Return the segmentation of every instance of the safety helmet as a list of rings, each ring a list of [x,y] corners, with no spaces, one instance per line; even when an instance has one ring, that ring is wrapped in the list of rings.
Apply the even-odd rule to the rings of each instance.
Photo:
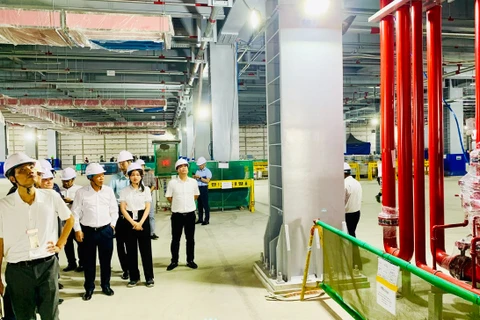
[[[132,163],[128,166],[127,173],[128,174],[132,171],[136,170],[140,170],[143,171],[143,169],[139,163],[135,162],[136,163]]]
[[[120,152],[117,158],[117,163],[119,163],[125,161],[132,160],[133,162],[133,155],[129,152],[125,150],[124,150]]]
[[[40,160],[39,160],[41,165],[46,171],[50,171],[53,170],[51,163],[47,160],[46,159],[42,159]]]
[[[53,178],[53,174],[50,170],[46,170],[45,168],[45,170],[41,178],[43,179],[41,180],[45,179],[48,179]]]
[[[140,165],[145,165],[145,161],[141,159],[138,159],[135,163],[139,164]]]
[[[199,166],[205,164],[207,162],[205,158],[204,157],[200,157],[196,162],[197,165]]]
[[[85,173],[87,176],[100,174],[105,172],[104,168],[99,164],[97,163],[90,163],[86,168]]]
[[[45,169],[42,166],[39,160],[36,160],[35,163],[34,171],[35,170],[38,172],[43,173],[41,174],[45,173]]]
[[[344,171],[350,171],[351,169],[350,165],[349,164],[345,162],[344,165]]]
[[[188,162],[184,159],[180,159],[176,161],[175,165],[175,169],[176,169],[181,165],[182,165],[186,164],[188,167]]]
[[[28,163],[35,163],[36,161],[37,160],[31,158],[24,153],[21,152],[10,155],[6,160],[4,166],[4,172],[6,177],[7,177],[11,174],[11,170],[14,169],[19,166]]]
[[[74,169],[69,167],[67,169],[66,167],[63,171],[61,180],[66,181],[76,178],[76,173]]]

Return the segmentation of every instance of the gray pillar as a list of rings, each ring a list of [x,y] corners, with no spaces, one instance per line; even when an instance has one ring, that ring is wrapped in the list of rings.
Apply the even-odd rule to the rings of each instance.
[[[279,0],[278,14],[266,32],[267,90],[267,108],[269,148],[270,215],[264,240],[264,248],[266,257],[290,282],[302,275],[304,266],[310,228],[313,220],[319,218],[337,228],[341,228],[341,223],[344,219],[344,189],[343,160],[344,138],[343,126],[342,25],[342,1],[332,1],[328,14],[309,20],[304,15],[301,1]],[[271,15],[276,6],[276,1],[270,0],[267,3],[267,15]],[[270,246],[278,240],[276,253]]]
[[[50,159],[52,157],[56,159],[57,157],[57,138],[56,131],[52,130],[47,130],[47,155]]]
[[[210,47],[210,63],[212,116],[213,157],[219,161],[239,160],[239,130],[238,107],[238,94],[236,53],[234,45],[222,45],[212,44]]]
[[[37,128],[25,127],[24,128],[25,153],[29,156],[35,159],[37,159],[38,155],[38,148],[37,139],[38,141],[37,132]]]
[[[464,124],[463,109],[463,101],[457,101],[450,104],[450,107],[456,115],[460,129],[460,137],[459,135],[457,126],[454,115],[450,110],[446,111],[448,115],[449,119],[449,125],[445,134],[449,141],[446,143],[449,147],[448,154],[462,154],[461,141],[463,141]],[[449,88],[449,98],[452,99],[463,98],[463,88]]]
[[[198,84],[194,95],[196,97],[191,107],[191,112],[189,112],[187,107],[187,115],[192,113],[193,117],[192,123],[194,128],[192,134],[194,143],[189,151],[188,157],[194,157],[197,159],[202,156],[210,160],[209,151],[209,146],[212,142],[211,131],[211,121],[212,115],[209,92],[208,81],[203,80],[202,93],[200,96],[200,87]],[[187,126],[187,134],[188,132],[188,124]]]

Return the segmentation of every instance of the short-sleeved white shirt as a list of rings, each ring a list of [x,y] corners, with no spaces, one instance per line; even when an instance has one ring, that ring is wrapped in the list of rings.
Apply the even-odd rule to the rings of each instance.
[[[172,178],[167,187],[166,197],[172,197],[171,211],[178,213],[185,213],[195,211],[196,208],[194,196],[200,195],[199,189],[196,180],[188,177],[186,181],[182,181],[179,177],[174,177],[176,178]]]
[[[58,227],[57,216],[62,220],[67,220],[72,214],[60,196],[56,191],[48,189],[36,189],[34,202],[30,205],[22,200],[17,191],[0,200],[0,238],[3,238],[5,260],[10,263],[14,263],[47,257],[54,254],[47,251],[47,244],[50,240],[55,244],[58,240]],[[31,249],[29,236],[26,230],[37,230],[39,248]]]
[[[362,197],[362,188],[360,183],[355,179],[351,176],[344,179],[345,195],[345,213],[352,213],[360,211],[361,207]]]
[[[131,211],[145,210],[145,202],[152,202],[152,198],[150,190],[148,187],[145,187],[143,192],[138,189],[137,190],[130,186],[128,186],[120,191],[120,195],[119,200],[121,202],[126,202],[126,210]]]
[[[67,189],[62,187],[61,186],[60,191],[63,197],[68,198],[72,200],[74,200],[77,191],[82,188],[82,186],[74,185],[71,186],[71,187]],[[68,207],[71,208],[72,204],[67,204]]]

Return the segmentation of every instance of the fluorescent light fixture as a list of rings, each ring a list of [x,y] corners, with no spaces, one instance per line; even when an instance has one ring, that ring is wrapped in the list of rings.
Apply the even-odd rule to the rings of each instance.
[[[372,118],[371,123],[371,124],[375,126],[378,125],[379,122],[377,118]]]
[[[254,9],[252,9],[250,15],[250,21],[253,28],[253,29],[257,29],[260,24],[261,18],[261,16],[258,10]]]
[[[210,113],[208,108],[206,107],[202,107],[198,109],[197,115],[199,120],[205,120],[209,118]]]
[[[324,14],[328,11],[330,4],[330,0],[305,0],[304,5],[304,11],[307,16],[318,16]]]

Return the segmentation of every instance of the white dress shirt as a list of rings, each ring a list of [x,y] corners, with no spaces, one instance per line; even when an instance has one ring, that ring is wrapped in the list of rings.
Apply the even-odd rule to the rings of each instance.
[[[382,176],[382,161],[378,160],[380,161],[377,161],[377,173],[378,171],[377,177],[381,178]]]
[[[72,206],[72,211],[75,218],[74,231],[81,231],[81,227],[80,224],[90,227],[95,228],[101,227],[109,224],[115,227],[118,217],[118,205],[113,190],[109,186],[103,185],[101,190],[96,191],[89,185],[83,187],[76,192],[75,199]]]
[[[10,263],[14,263],[48,257],[54,254],[47,251],[47,242],[52,241],[55,245],[58,240],[58,227],[57,216],[62,220],[68,220],[72,214],[58,193],[50,189],[35,189],[35,199],[31,205],[23,201],[19,196],[18,191],[0,200],[0,238],[3,238],[5,260]],[[38,248],[32,248],[30,241],[30,237],[28,233],[36,233],[38,240]]]
[[[355,212],[360,211],[361,207],[362,195],[362,188],[359,182],[351,176],[344,179],[345,193],[345,213],[351,213]]]
[[[171,211],[177,213],[184,213],[191,212],[196,210],[195,200],[194,196],[200,195],[199,189],[196,180],[188,177],[186,181],[182,181],[179,177],[175,177],[168,183],[167,190],[165,195],[168,199],[168,197],[172,197]]]
[[[62,195],[64,198],[68,198],[72,200],[74,200],[77,191],[82,188],[82,186],[74,185],[71,186],[71,187],[67,189],[62,187],[61,186],[60,191]],[[70,208],[72,207],[72,203],[66,205]]]
[[[131,211],[135,211],[144,210],[146,202],[152,202],[152,198],[150,190],[148,187],[144,187],[143,193],[140,189],[135,189],[131,186],[128,186],[120,191],[120,195],[119,200],[121,202],[126,202],[126,210]]]

